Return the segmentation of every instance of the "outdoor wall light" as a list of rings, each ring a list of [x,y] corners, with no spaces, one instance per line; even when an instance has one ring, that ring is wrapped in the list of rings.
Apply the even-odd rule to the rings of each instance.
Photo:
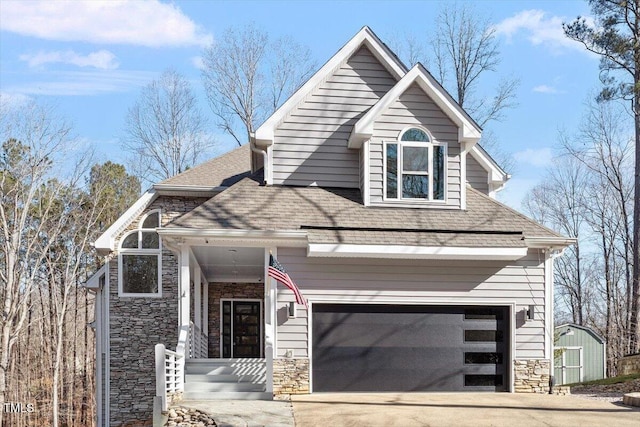
[[[288,317],[291,318],[295,318],[297,314],[296,302],[289,302],[288,305]]]
[[[525,317],[525,321],[530,321],[534,320],[535,310],[535,306],[533,305],[529,305],[524,311]]]

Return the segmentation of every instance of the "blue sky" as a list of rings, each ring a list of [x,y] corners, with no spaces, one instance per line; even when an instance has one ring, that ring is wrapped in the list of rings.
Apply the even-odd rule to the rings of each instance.
[[[198,62],[204,47],[216,41],[227,27],[255,23],[275,38],[287,35],[308,46],[319,65],[325,62],[364,25],[371,27],[383,41],[391,44],[405,32],[411,32],[428,43],[441,2],[437,1],[322,1],[177,1],[172,3],[156,1],[34,1],[1,0],[0,5],[0,89],[3,99],[18,102],[27,98],[36,98],[58,106],[61,114],[73,123],[76,135],[86,144],[96,148],[102,160],[126,161],[119,145],[127,109],[134,103],[141,89],[168,67],[174,68],[190,79],[201,101],[203,113],[211,116],[202,87]],[[579,124],[585,102],[598,88],[598,59],[562,35],[561,22],[590,14],[586,0],[508,1],[470,1],[495,24],[502,58],[497,74],[519,78],[518,106],[507,113],[506,120],[490,126],[502,145],[513,154],[516,164],[512,179],[500,195],[502,200],[518,209],[524,192],[540,180],[555,155],[559,130],[574,131]],[[233,140],[219,133],[212,122],[210,132],[217,136],[219,153],[233,148]],[[486,90],[496,81],[488,79]]]

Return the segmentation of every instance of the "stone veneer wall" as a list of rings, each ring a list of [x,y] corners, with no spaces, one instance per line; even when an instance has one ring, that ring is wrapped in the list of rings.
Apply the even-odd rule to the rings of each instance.
[[[163,343],[168,349],[175,349],[178,337],[178,275],[179,269],[177,256],[165,247],[162,252],[162,298],[135,298],[118,296],[118,258],[116,253],[111,254],[109,274],[110,377],[110,426],[119,426],[129,421],[138,420],[151,420],[153,415],[153,401],[155,394],[155,371],[154,348],[157,343]],[[168,197],[158,197],[139,217],[154,209],[162,209],[161,220],[163,225],[196,207],[206,200],[202,198]],[[117,243],[123,234],[138,227],[139,219],[135,219],[132,224],[117,237]]]
[[[221,308],[220,303],[221,299],[255,299],[264,300],[264,284],[260,283],[210,283],[208,289],[209,309],[209,324],[208,353],[210,358],[217,358],[221,357],[220,350]],[[264,325],[264,306],[262,309],[262,325]],[[264,329],[262,332],[264,341]]]
[[[515,383],[514,391],[521,393],[549,393],[550,369],[550,361],[546,359],[533,359],[525,360],[519,359],[514,361]]]
[[[620,375],[628,375],[636,373],[640,373],[640,354],[625,356],[618,361],[618,365],[617,374]]]
[[[285,398],[289,395],[294,394],[309,394],[309,358],[275,358],[273,361],[273,390],[274,398]]]

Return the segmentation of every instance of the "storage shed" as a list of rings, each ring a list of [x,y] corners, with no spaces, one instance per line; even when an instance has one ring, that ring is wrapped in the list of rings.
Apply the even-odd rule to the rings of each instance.
[[[606,344],[604,339],[590,328],[572,323],[568,323],[555,327],[555,360],[554,367],[555,383],[559,385],[576,383],[606,378]]]

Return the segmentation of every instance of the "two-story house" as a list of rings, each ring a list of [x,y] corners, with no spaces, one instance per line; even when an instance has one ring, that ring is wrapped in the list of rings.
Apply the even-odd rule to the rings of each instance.
[[[164,409],[175,396],[196,399],[233,398],[271,398],[293,393],[381,391],[443,391],[548,392],[553,356],[553,258],[572,242],[496,201],[495,194],[509,177],[478,144],[482,130],[420,64],[408,70],[368,27],[363,28],[258,129],[246,145],[153,186],[94,243],[106,264],[87,284],[96,292],[98,415],[101,423],[117,425],[132,419],[149,419],[154,405]],[[295,303],[294,293],[268,275],[270,255],[276,258],[297,284],[309,307]]]

